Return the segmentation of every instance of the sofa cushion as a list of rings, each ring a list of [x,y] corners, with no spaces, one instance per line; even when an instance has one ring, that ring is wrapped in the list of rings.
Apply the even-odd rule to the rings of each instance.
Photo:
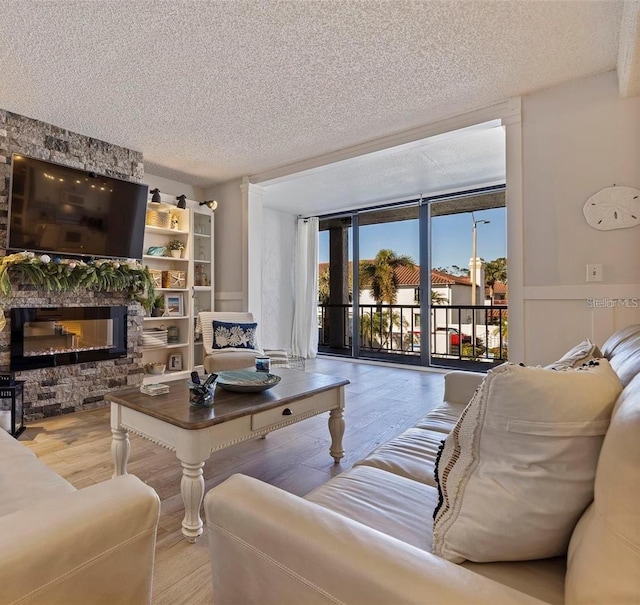
[[[466,561],[460,565],[487,578],[532,596],[547,604],[554,605],[563,605],[565,601],[565,591],[566,557],[556,557],[554,558],[524,561],[479,563]]]
[[[444,438],[452,430],[466,406],[468,402],[463,403],[448,403],[442,404],[436,407],[418,421],[415,425],[418,428],[429,430],[442,433]]]
[[[570,541],[566,582],[566,599],[568,603],[640,603],[640,411],[640,375],[637,375],[624,390],[616,404],[609,429],[605,437],[598,464],[595,482],[594,502],[578,523]]]
[[[603,355],[609,359],[617,353],[617,349],[626,341],[630,339],[635,340],[640,334],[640,324],[633,324],[635,325],[628,326],[613,333],[604,343],[601,348]]]
[[[257,323],[250,323],[230,322],[213,320],[212,324],[213,332],[213,343],[212,350],[221,349],[233,348],[240,349],[256,349],[256,343],[255,341],[256,337]]]
[[[309,493],[305,498],[328,509],[424,550],[431,552],[432,530],[423,520],[431,515],[437,501],[437,491],[432,487],[373,467],[359,466],[346,471]]]
[[[305,498],[328,509],[424,550],[431,552],[432,536],[429,525],[424,523],[425,515],[430,515],[436,503],[437,493],[434,488],[376,468],[360,466],[346,471],[308,494]],[[505,563],[468,563],[462,564],[474,572],[531,595],[549,604],[558,605],[563,604],[564,590],[565,558],[557,558],[532,561]]]
[[[372,466],[435,487],[434,472],[435,460],[444,437],[443,433],[417,428],[410,428],[397,437],[378,447],[364,459],[356,463],[356,466]]]
[[[603,353],[609,360],[613,369],[616,371],[624,387],[640,372],[640,325],[635,325],[619,331],[610,337],[603,346]]]
[[[491,370],[446,441],[436,469],[441,498],[434,522],[434,553],[455,562],[467,559],[478,562],[518,560],[552,557],[564,554],[576,522],[593,497],[593,483],[598,456],[614,403],[621,390],[620,381],[605,358],[579,368],[560,371],[506,364]]]
[[[260,351],[249,349],[239,349],[229,348],[216,350],[211,354],[204,357],[204,368],[209,373],[216,373],[224,371],[238,370],[252,368],[255,366],[255,357],[261,355]]]
[[[602,357],[602,354],[597,346],[591,340],[587,339],[575,346],[566,353],[558,360],[544,367],[548,369],[560,370],[570,368],[576,368],[592,359]]]

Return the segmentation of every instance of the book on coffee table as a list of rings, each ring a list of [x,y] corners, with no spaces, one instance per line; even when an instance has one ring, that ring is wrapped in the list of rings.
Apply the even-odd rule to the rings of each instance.
[[[149,384],[140,386],[140,392],[149,395],[154,396],[169,393],[169,386],[165,384],[160,384],[154,383],[156,384]]]

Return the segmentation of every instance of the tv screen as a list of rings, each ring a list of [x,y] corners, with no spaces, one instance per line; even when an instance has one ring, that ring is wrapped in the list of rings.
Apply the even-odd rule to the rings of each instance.
[[[142,254],[148,186],[15,154],[12,159],[12,168],[9,207],[8,249],[20,251],[25,250],[62,255],[142,259]]]

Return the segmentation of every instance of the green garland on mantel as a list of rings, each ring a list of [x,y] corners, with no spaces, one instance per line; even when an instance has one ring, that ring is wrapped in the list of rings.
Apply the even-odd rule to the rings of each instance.
[[[117,291],[127,292],[129,298],[138,302],[149,312],[152,308],[155,297],[154,283],[147,268],[137,261],[133,260],[120,261],[107,259],[87,261],[54,257],[44,254],[39,256],[31,252],[22,252],[2,257],[0,261],[0,294],[6,297],[11,296],[13,288],[12,277],[17,277],[47,291],[72,292],[81,289],[112,292]]]

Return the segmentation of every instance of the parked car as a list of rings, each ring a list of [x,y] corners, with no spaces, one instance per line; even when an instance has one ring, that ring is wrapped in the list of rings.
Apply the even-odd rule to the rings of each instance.
[[[471,336],[463,333],[461,334],[459,330],[455,328],[449,327],[436,327],[436,333],[448,332],[449,334],[450,346],[459,346],[461,342],[463,343],[471,343]]]

